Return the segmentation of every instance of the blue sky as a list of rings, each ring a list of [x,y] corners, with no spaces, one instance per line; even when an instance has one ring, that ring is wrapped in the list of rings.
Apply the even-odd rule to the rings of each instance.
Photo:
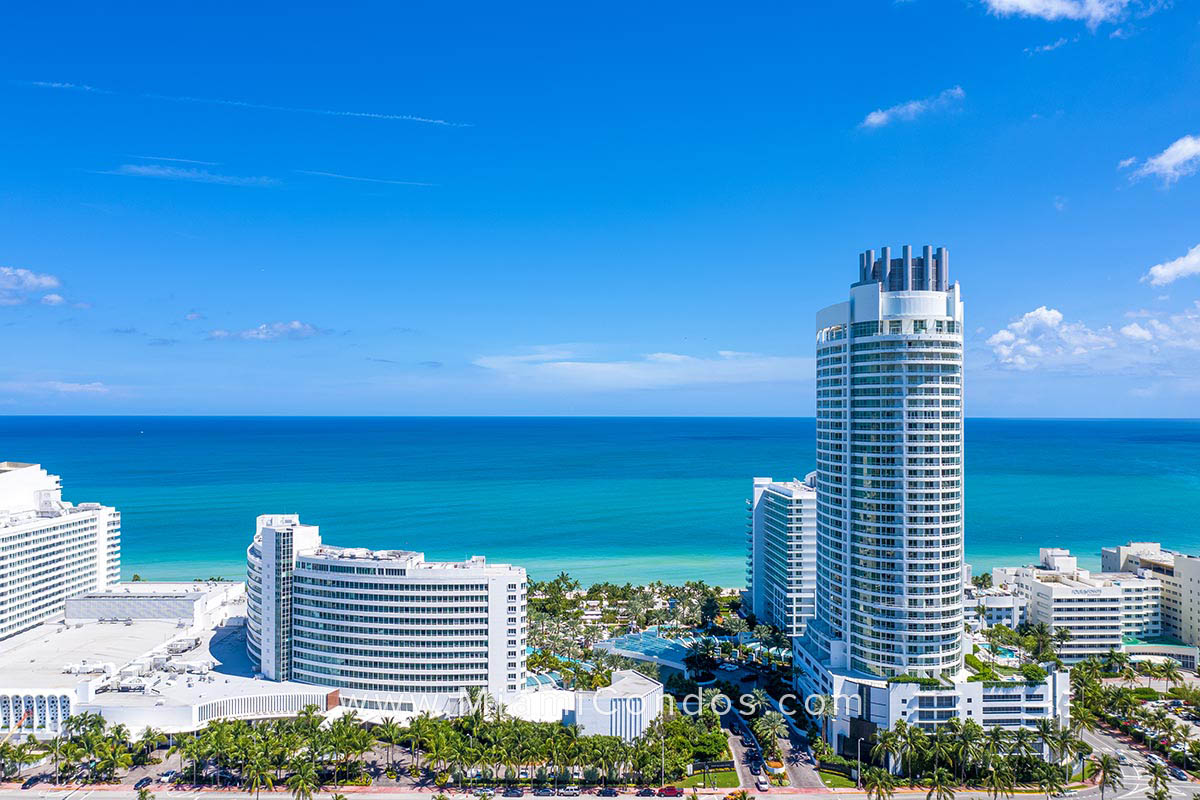
[[[204,15],[136,4],[28,6],[7,14],[0,109],[0,320],[8,346],[0,365],[0,408],[9,413],[552,414],[812,415],[812,314],[845,296],[862,248],[945,245],[968,304],[968,413],[978,416],[1196,416],[1200,395],[1200,16],[1196,4],[1113,0],[913,0],[901,3],[378,4],[345,6],[209,4]]]

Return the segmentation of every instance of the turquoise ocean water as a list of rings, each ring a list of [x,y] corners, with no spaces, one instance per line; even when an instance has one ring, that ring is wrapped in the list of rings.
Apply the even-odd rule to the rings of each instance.
[[[815,427],[812,418],[362,418],[0,417],[0,459],[37,462],[62,477],[66,499],[116,505],[123,513],[123,576],[184,580],[216,574],[239,579],[244,573],[244,553],[259,513],[297,512],[332,544],[422,550],[429,559],[457,559],[476,554],[524,565],[539,579],[566,570],[585,582],[699,579],[732,587],[744,583],[745,502],[753,475],[792,478],[812,469]],[[968,559],[978,572],[999,564],[1033,562],[1040,546],[1068,547],[1088,566],[1098,567],[1100,546],[1132,539],[1161,539],[1167,546],[1200,552],[1200,421],[970,420],[966,423],[966,538]]]

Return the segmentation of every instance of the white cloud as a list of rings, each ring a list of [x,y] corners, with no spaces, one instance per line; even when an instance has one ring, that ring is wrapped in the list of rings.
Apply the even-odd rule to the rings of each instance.
[[[37,273],[24,268],[0,267],[0,306],[21,304],[35,294],[50,289],[58,288],[61,284],[60,279],[53,275],[42,273]]]
[[[109,387],[100,382],[83,383],[60,381],[10,381],[0,383],[0,390],[25,394],[104,394],[110,391]]]
[[[1050,20],[1074,20],[1085,21],[1092,29],[1102,23],[1115,21],[1123,17],[1127,9],[1136,4],[1130,0],[983,0],[990,12],[998,16],[1024,16]]]
[[[1185,277],[1200,274],[1200,243],[1190,249],[1185,255],[1170,261],[1152,266],[1141,279],[1142,282],[1148,282],[1154,286],[1163,286]]]
[[[1200,136],[1185,135],[1173,143],[1162,152],[1147,159],[1130,176],[1131,180],[1154,176],[1162,180],[1164,186],[1168,186],[1181,178],[1195,173],[1200,167]],[[1119,162],[1118,168],[1127,168],[1137,163],[1137,158],[1128,158]]]
[[[877,128],[885,126],[894,121],[911,121],[928,112],[947,108],[960,102],[965,96],[964,90],[959,86],[955,86],[931,97],[904,102],[885,109],[878,109],[868,114],[859,125],[864,128]]]
[[[174,167],[151,164],[125,164],[113,170],[106,171],[102,174],[156,178],[235,186],[270,186],[279,183],[274,179],[264,176],[235,176],[212,173],[204,169]]]
[[[193,311],[186,314],[184,318],[188,321],[195,321],[204,319],[204,315],[195,311]]]
[[[27,85],[43,88],[64,89],[94,93],[105,94],[112,93],[86,84],[79,84],[67,82],[43,81],[30,81]]]
[[[232,331],[224,329],[217,329],[210,331],[208,335],[210,339],[238,339],[250,341],[270,341],[282,339],[306,339],[318,335],[323,332],[314,325],[296,320],[288,322],[263,323],[255,327],[238,331]]]
[[[1200,300],[1182,312],[1168,313],[1140,310],[1128,312],[1123,316],[1139,319],[1115,330],[1113,325],[1093,327],[1083,322],[1066,322],[1061,311],[1043,306],[1029,312],[993,334],[987,341],[999,365],[1008,369],[1080,372],[1111,374],[1139,374],[1159,377],[1187,375],[1200,376],[1200,358],[1190,354],[1200,354]]]
[[[41,303],[54,306],[56,305],[60,305],[66,302],[62,295],[55,293],[45,294],[41,299]]]
[[[1060,212],[1064,211],[1067,207],[1067,198],[1060,196],[1056,196],[1053,201],[1053,205],[1056,210]]]
[[[719,351],[715,357],[700,357],[668,352],[649,353],[638,358],[612,361],[586,360],[568,346],[542,346],[530,353],[479,357],[474,364],[524,386],[555,390],[570,389],[601,391],[640,389],[658,389],[690,385],[739,384],[807,380],[814,375],[814,358],[771,356],[733,351]]]
[[[1149,330],[1134,322],[1125,326],[1120,329],[1121,334],[1131,339],[1142,341],[1150,341],[1153,337]]]
[[[1025,53],[1029,55],[1050,52],[1058,49],[1070,42],[1066,37],[1061,37],[1054,42],[1039,46],[1025,48]]]

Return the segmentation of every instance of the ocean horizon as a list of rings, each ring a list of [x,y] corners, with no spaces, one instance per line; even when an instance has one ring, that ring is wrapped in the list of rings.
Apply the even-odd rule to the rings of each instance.
[[[539,580],[566,571],[585,583],[701,580],[724,586],[742,586],[745,579],[746,502],[753,476],[801,477],[814,467],[814,418],[698,417],[380,417],[10,416],[0,418],[0,459],[38,463],[62,478],[64,499],[113,505],[122,512],[122,577],[171,580],[215,576],[241,580],[257,514],[290,512],[319,527],[330,544],[423,551],[431,561],[475,555],[524,566]],[[1157,540],[1173,550],[1200,551],[1200,526],[1183,525],[1200,502],[1200,419],[968,418],[965,422],[965,538],[967,559],[977,573],[999,565],[1033,563],[1041,546],[1068,547],[1086,567],[1098,568],[1100,547],[1132,540]]]

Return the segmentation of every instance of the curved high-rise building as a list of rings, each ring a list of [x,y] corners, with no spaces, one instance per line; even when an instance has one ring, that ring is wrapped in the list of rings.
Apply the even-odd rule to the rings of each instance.
[[[896,259],[889,248],[861,253],[858,280],[850,286],[850,299],[819,311],[816,324],[817,392],[817,617],[809,627],[811,641],[821,661],[865,675],[942,677],[958,673],[963,663],[963,440],[962,417],[963,357],[963,304],[958,284],[949,282],[947,249],[926,247],[919,257],[906,245]]]
[[[300,524],[297,515],[266,515],[258,518],[258,530],[247,551],[247,652],[265,678],[339,687],[344,701],[357,697],[365,707],[387,707],[404,711],[441,710],[473,686],[498,699],[509,699],[525,687],[527,573],[520,567],[486,562],[481,556],[458,562],[426,562],[420,552],[391,550],[383,551],[323,545],[316,526]]]

